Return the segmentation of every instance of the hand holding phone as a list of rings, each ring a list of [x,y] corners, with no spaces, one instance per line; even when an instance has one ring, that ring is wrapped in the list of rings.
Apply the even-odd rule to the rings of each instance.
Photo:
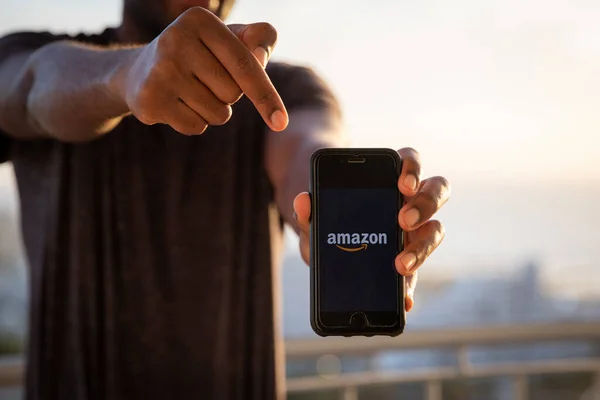
[[[396,152],[386,149],[321,149],[312,157],[311,196],[307,193],[302,193],[296,197],[294,204],[300,236],[300,250],[307,264],[310,252],[311,263],[311,322],[314,330],[321,335],[399,335],[404,324],[404,309],[409,310],[413,304],[413,290],[417,280],[415,272],[443,239],[444,231],[441,223],[431,218],[448,199],[450,192],[448,181],[444,178],[437,177],[421,180],[419,156],[415,150],[408,148],[399,151],[403,164],[394,171],[395,177],[391,184],[388,179],[362,179],[373,174],[374,167],[358,170],[358,164],[365,166],[367,157],[356,157],[363,154],[383,160],[398,159]],[[328,289],[341,290],[358,281],[348,268],[339,268],[333,279],[321,285],[321,274],[325,269],[319,248],[312,243],[309,253],[309,242],[316,240],[323,210],[320,194],[322,189],[327,189],[328,181],[332,182],[332,190],[348,190],[347,194],[376,195],[372,189],[384,190],[390,197],[371,197],[368,201],[368,207],[361,207],[360,213],[370,215],[373,221],[380,219],[375,214],[390,208],[390,198],[395,195],[398,200],[393,218],[389,219],[407,233],[403,252],[399,244],[396,256],[392,258],[391,280],[376,286],[378,290],[348,291],[352,295],[354,303],[344,301],[336,311],[329,305],[321,301]],[[332,246],[347,255],[367,255],[369,250],[390,246],[390,233],[365,226],[362,232],[347,231],[327,232],[323,245]],[[383,288],[388,295],[394,290],[387,284],[400,279],[397,290],[395,320],[391,326],[390,296],[381,296],[386,299],[377,305],[378,310],[364,310],[367,299],[373,305],[374,298],[359,299],[358,295],[381,293]],[[340,179],[329,179],[320,173],[323,167],[330,170],[328,162],[321,164],[317,160],[326,153],[331,157],[346,157],[346,166],[355,165],[357,170],[335,170],[333,175]],[[356,206],[338,203],[335,207],[328,207],[340,215],[346,212],[356,213]],[[368,274],[359,277],[363,284],[357,287],[363,289],[373,284],[372,276]],[[392,174],[389,161],[384,161],[379,166],[388,171],[385,176]],[[384,268],[378,271],[388,273],[389,269]],[[406,287],[402,283],[403,277],[397,274],[405,276]],[[403,235],[399,231],[397,239],[401,240]],[[367,319],[371,314],[375,323]],[[339,191],[337,197],[344,198]],[[337,160],[341,167],[344,162]],[[379,229],[388,223],[383,222]],[[348,242],[353,246],[344,246]],[[381,307],[385,303],[387,310]],[[389,259],[389,253],[384,256]]]

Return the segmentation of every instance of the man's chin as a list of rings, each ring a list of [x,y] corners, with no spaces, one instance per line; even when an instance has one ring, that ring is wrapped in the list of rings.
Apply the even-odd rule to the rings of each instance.
[[[174,14],[177,16],[181,14],[191,8],[196,7],[200,7],[208,9],[210,5],[210,0],[170,0],[170,7]]]

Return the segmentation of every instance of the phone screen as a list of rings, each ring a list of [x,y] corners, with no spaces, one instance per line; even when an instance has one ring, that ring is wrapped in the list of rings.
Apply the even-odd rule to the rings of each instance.
[[[389,154],[374,152],[360,155],[338,154],[322,154],[314,164],[316,184],[313,195],[315,204],[314,242],[318,249],[313,256],[317,274],[318,306],[321,323],[327,326],[347,326],[355,313],[359,312],[367,317],[369,324],[376,326],[385,326],[398,323],[402,292],[401,277],[395,269],[395,259],[402,245],[400,229],[398,225],[398,214],[401,199],[397,184],[399,171],[396,158]]]
[[[396,312],[397,306],[397,286],[394,260],[397,253],[397,190],[388,188],[339,189],[321,189],[320,194],[320,222],[319,231],[321,282],[321,310],[327,312],[342,312],[358,310],[365,312],[382,311]]]

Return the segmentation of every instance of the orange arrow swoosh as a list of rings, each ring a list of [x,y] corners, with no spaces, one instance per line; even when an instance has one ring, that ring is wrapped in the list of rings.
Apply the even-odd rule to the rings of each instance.
[[[362,244],[360,247],[356,248],[350,248],[344,247],[337,245],[335,246],[342,250],[349,252],[355,252],[363,250],[366,250],[368,246],[367,244]]]

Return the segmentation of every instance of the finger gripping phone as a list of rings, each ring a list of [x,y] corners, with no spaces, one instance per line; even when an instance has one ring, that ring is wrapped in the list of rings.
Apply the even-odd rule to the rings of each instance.
[[[403,247],[403,235],[398,222],[398,213],[404,200],[397,187],[402,162],[396,151],[388,149],[326,149],[317,150],[311,157],[311,177],[310,189],[312,201],[310,238],[311,246],[311,327],[320,336],[364,336],[381,335],[396,336],[402,333],[405,325],[405,310],[404,277],[396,272],[394,260]]]

